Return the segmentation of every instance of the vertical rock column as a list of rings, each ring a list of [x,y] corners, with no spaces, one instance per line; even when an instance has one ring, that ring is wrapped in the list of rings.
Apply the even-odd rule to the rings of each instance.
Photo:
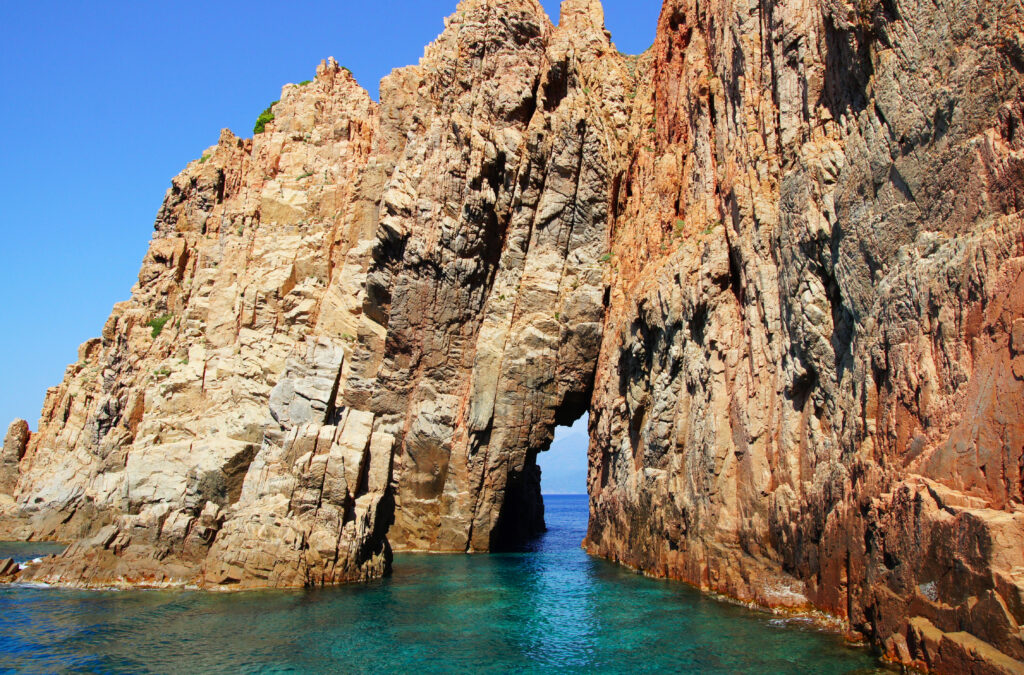
[[[28,424],[25,420],[18,419],[9,425],[0,454],[0,495],[12,496],[19,477],[19,464],[25,453],[30,436]]]
[[[625,60],[610,46],[598,4],[573,2],[564,5],[562,25],[552,29],[538,2],[509,3],[464,2],[439,41],[430,47],[419,67],[401,70],[384,82],[382,98],[395,88],[445,94],[408,101],[401,111],[420,119],[423,133],[411,137],[385,191],[373,267],[368,278],[368,313],[387,317],[387,341],[373,402],[382,425],[395,439],[396,520],[388,536],[398,548],[460,551],[489,549],[517,543],[543,526],[535,455],[548,447],[556,423],[583,414],[589,398],[602,321],[609,167],[617,161],[633,81]]]

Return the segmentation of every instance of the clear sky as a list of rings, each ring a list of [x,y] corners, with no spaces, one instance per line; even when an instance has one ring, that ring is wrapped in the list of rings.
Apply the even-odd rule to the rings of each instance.
[[[25,417],[35,430],[46,388],[58,384],[67,365],[77,360],[77,345],[99,333],[114,303],[128,298],[150,237],[155,215],[172,177],[217,140],[221,127],[249,136],[257,114],[278,97],[283,84],[312,78],[321,59],[334,55],[376,98],[379,80],[394,68],[417,62],[423,48],[443,30],[443,17],[454,12],[456,0],[379,0],[375,2],[269,2],[265,1],[87,2],[76,0],[0,3],[0,302],[0,435],[14,417]],[[652,43],[661,0],[605,0],[606,24],[620,52],[640,53]],[[553,20],[557,21],[558,1],[541,0]]]
[[[547,494],[586,494],[588,435],[588,415],[584,415],[570,427],[556,427],[555,437],[549,450],[538,455],[538,464],[541,469],[542,493]]]

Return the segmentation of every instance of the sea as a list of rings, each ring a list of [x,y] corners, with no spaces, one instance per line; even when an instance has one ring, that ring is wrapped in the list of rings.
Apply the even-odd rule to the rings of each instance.
[[[14,585],[0,588],[0,672],[51,673],[646,673],[879,673],[877,656],[866,648],[855,648],[809,621],[759,612],[706,596],[681,583],[651,579],[585,554],[580,547],[587,525],[587,497],[545,496],[547,532],[520,553],[462,555],[396,554],[392,576],[375,582],[327,589],[223,593],[154,590],[84,591]],[[0,544],[0,556],[26,560],[53,551],[46,544]]]

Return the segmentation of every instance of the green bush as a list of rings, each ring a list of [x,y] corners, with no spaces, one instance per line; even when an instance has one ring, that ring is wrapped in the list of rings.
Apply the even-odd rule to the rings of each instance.
[[[257,118],[254,128],[254,133],[258,134],[264,132],[266,124],[274,120],[275,116],[272,111],[273,106],[280,101],[273,101]]]
[[[309,84],[313,81],[308,79],[297,83],[297,86],[304,86]]]
[[[151,334],[154,339],[158,337],[162,331],[165,325],[174,316],[171,314],[166,314],[150,320],[146,325],[152,328]]]

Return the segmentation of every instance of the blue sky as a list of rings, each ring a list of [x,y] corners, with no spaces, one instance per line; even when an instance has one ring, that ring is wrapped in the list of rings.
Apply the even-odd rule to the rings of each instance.
[[[546,494],[586,494],[588,434],[588,415],[584,415],[570,427],[557,427],[555,433],[555,437],[549,450],[538,455],[538,464],[541,469],[542,491]]]
[[[3,45],[0,49],[0,198],[0,303],[0,426],[24,416],[35,429],[46,388],[60,383],[66,365],[75,361],[79,343],[98,335],[114,303],[128,298],[151,234],[153,219],[172,177],[217,140],[221,127],[249,136],[257,114],[278,97],[283,84],[311,78],[319,61],[333,54],[376,98],[379,80],[393,68],[417,62],[424,48],[443,28],[443,17],[454,12],[455,0],[396,0],[361,3],[266,2],[262,1],[94,2],[41,0],[2,3],[0,16]],[[661,0],[605,0],[606,23],[620,52],[639,53],[652,43]],[[557,20],[558,2],[541,0],[553,20]]]

